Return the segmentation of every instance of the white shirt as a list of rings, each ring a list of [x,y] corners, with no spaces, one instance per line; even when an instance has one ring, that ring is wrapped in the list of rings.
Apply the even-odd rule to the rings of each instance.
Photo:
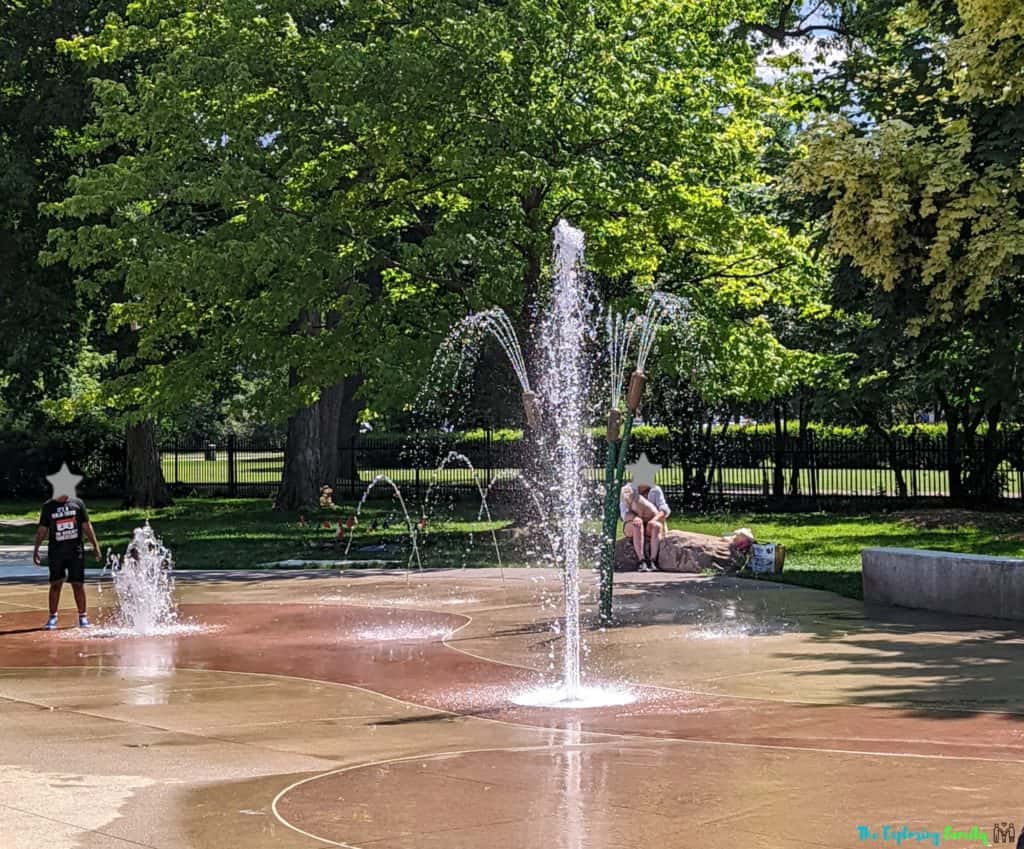
[[[659,511],[663,513],[665,517],[669,516],[671,512],[661,488],[657,485],[653,485],[645,497]],[[625,520],[629,507],[625,500],[620,499],[620,519]],[[627,484],[635,494],[639,494],[638,489],[633,483]]]

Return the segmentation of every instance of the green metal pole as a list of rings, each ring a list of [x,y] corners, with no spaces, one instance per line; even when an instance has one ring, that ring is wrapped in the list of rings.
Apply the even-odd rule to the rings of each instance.
[[[620,490],[621,488],[624,476],[630,438],[633,424],[634,416],[634,412],[628,412],[624,424],[622,438],[619,445],[618,458],[616,473],[616,481]]]
[[[607,438],[609,442],[606,469],[606,491],[603,528],[605,549],[601,564],[599,614],[602,622],[608,624],[612,621],[613,607],[614,556],[615,536],[618,520],[618,502],[625,472],[625,467],[634,419],[641,402],[645,383],[645,375],[638,367],[630,377],[626,401],[627,412],[624,426],[619,439],[619,425],[620,415],[618,410],[611,410],[609,414]]]
[[[610,623],[612,616],[612,607],[614,572],[614,556],[615,536],[618,518],[618,490],[615,485],[617,464],[617,444],[609,439],[607,446],[605,477],[605,494],[602,533],[604,546],[602,556],[600,575],[599,614],[601,622],[605,624]]]
[[[627,413],[622,435],[618,444],[609,440],[607,453],[603,533],[604,548],[601,566],[600,582],[599,613],[600,620],[606,624],[612,622],[613,610],[614,570],[614,553],[617,526],[619,519],[619,494],[622,487],[629,442],[633,423],[633,412]]]

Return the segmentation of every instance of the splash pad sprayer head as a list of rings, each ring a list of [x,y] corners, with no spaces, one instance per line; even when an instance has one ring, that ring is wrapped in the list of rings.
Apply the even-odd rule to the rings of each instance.
[[[531,430],[538,430],[540,423],[540,413],[536,394],[531,390],[524,390],[522,394],[523,407],[527,422]]]
[[[634,416],[640,405],[645,384],[645,376],[642,371],[637,370],[632,373],[629,384],[627,395],[627,407]]]
[[[621,438],[621,432],[622,416],[619,410],[614,408],[609,410],[608,415],[606,439],[609,443],[617,443]]]

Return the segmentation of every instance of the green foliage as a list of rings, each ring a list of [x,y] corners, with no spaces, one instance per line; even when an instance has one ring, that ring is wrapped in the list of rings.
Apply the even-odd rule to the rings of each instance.
[[[1024,239],[1018,225],[1024,192],[1020,146],[1019,83],[1024,63],[1014,16],[1002,17],[1014,3],[984,2],[961,2],[954,10],[946,3],[893,3],[850,13],[850,54],[844,61],[852,84],[846,97],[859,102],[860,115],[825,115],[806,137],[806,155],[792,171],[795,189],[820,200],[832,253],[848,260],[883,289],[920,293],[926,296],[918,314],[905,317],[905,327],[913,336],[932,321],[954,322],[985,309],[990,300],[999,300],[1006,286],[1017,287],[1024,253]]]
[[[47,208],[61,220],[47,258],[67,260],[79,273],[82,291],[111,293],[110,330],[138,326],[138,345],[109,389],[122,402],[168,416],[226,374],[270,376],[252,402],[271,415],[304,406],[342,375],[366,374],[365,393],[379,410],[396,409],[413,396],[438,333],[467,309],[499,303],[524,318],[541,296],[551,227],[563,215],[588,231],[590,265],[601,279],[647,291],[655,283],[693,296],[701,311],[740,319],[720,335],[718,320],[702,338],[741,374],[727,386],[721,377],[708,381],[708,392],[770,394],[781,375],[796,375],[804,366],[776,344],[760,312],[770,303],[800,301],[815,272],[803,242],[772,211],[764,158],[776,145],[777,128],[795,118],[785,93],[757,83],[753,47],[728,33],[731,21],[761,14],[763,3],[660,0],[538,3],[358,3],[290,2],[177,4],[148,0],[107,18],[102,28],[64,43],[69,55],[95,69],[94,117],[75,150],[109,160],[74,177],[68,198]],[[132,67],[131,74],[109,74],[113,66]]]
[[[43,423],[37,406],[41,401],[67,397],[67,375],[90,372],[90,363],[78,362],[79,346],[88,346],[91,306],[76,295],[70,269],[62,263],[43,269],[36,260],[53,221],[40,213],[39,205],[62,198],[67,178],[79,167],[70,142],[89,119],[90,101],[86,69],[60,55],[56,41],[82,31],[125,3],[114,0],[71,0],[55,5],[34,0],[4,5],[0,18],[0,288],[3,308],[0,312],[0,392],[6,412],[0,418],[0,427],[19,426],[38,429]]]
[[[513,443],[518,442],[522,439],[523,433],[522,429],[504,428],[498,428],[490,431],[490,439],[492,443]],[[481,442],[487,439],[487,433],[482,427],[464,432],[461,437],[465,442]]]
[[[789,185],[808,216],[822,218],[822,241],[837,263],[831,299],[841,318],[840,336],[853,354],[845,385],[833,400],[840,413],[866,422],[879,433],[891,433],[893,425],[924,405],[939,409],[950,423],[947,435],[951,455],[986,422],[993,433],[999,422],[1018,415],[1024,350],[1018,328],[1024,326],[1024,239],[1019,227],[1024,191],[1018,80],[1024,62],[1016,19],[1005,2],[955,2],[885,2],[842,5],[842,27],[835,43],[846,51],[834,78],[825,85],[830,106],[804,136],[805,156],[790,169]],[[993,489],[1000,456],[987,444],[981,467],[971,470],[950,469],[952,493],[959,499],[986,498]]]

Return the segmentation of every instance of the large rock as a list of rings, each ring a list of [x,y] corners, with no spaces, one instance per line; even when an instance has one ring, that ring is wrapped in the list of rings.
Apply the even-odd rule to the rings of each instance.
[[[661,541],[657,566],[659,570],[671,572],[701,572],[707,570],[730,572],[738,571],[746,558],[725,538],[670,529]],[[623,537],[615,543],[615,567],[617,571],[635,571],[639,564],[631,541]]]

